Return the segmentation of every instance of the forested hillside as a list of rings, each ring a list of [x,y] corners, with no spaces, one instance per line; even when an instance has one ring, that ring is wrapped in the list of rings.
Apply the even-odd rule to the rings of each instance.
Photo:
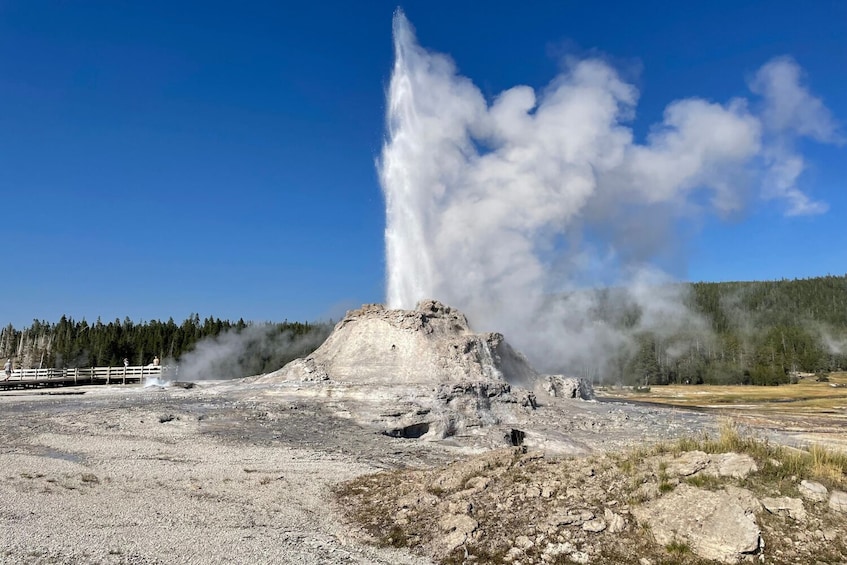
[[[128,319],[104,323],[99,320],[90,325],[86,320],[78,321],[63,316],[56,324],[35,320],[31,326],[19,330],[10,325],[0,330],[0,354],[3,358],[14,357],[16,368],[55,367],[121,366],[125,357],[132,365],[147,365],[157,356],[164,361],[178,359],[188,352],[194,351],[198,343],[228,336],[239,337],[240,366],[254,374],[279,368],[290,360],[308,353],[327,336],[331,328],[324,324],[292,322],[249,324],[241,320],[234,322],[211,317],[201,321],[199,315],[193,314],[178,326],[173,320],[135,323]],[[267,343],[284,343],[286,347],[268,348]]]
[[[847,368],[847,276],[828,276],[819,278],[758,282],[697,283],[688,286],[685,301],[692,312],[704,319],[707,331],[661,338],[654,332],[643,332],[637,335],[639,350],[617,366],[616,380],[630,384],[707,383],[777,384],[790,382],[792,373],[802,372],[819,373]]]
[[[847,368],[847,275],[763,282],[695,283],[677,288],[693,320],[692,329],[669,334],[654,327],[646,330],[638,323],[641,312],[638,305],[628,301],[622,289],[591,290],[596,307],[593,316],[629,335],[635,346],[607,352],[602,372],[592,371],[584,375],[603,382],[632,384],[709,383],[777,384],[790,382],[793,372],[821,373]],[[239,372],[236,377],[273,370],[317,347],[330,332],[330,325],[293,322],[250,324],[193,315],[178,325],[172,320],[134,323],[130,320],[92,323],[62,317],[58,323],[36,322],[20,331],[10,325],[0,330],[0,357],[15,357],[15,367],[71,367],[120,365],[126,356],[132,365],[148,364],[156,355],[163,360],[185,358],[187,353],[198,357],[198,342],[208,349],[216,347],[215,339],[227,338],[227,346],[238,358],[215,362],[222,370]],[[564,368],[577,375],[579,368]],[[232,347],[234,335],[239,346]]]

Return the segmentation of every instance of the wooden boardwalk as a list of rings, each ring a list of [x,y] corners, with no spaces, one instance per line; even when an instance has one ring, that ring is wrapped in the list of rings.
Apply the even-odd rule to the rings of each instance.
[[[146,378],[160,378],[168,373],[168,367],[147,365],[149,366],[71,368],[59,369],[55,368],[35,369],[17,369],[13,371],[9,380],[4,380],[6,375],[0,371],[0,390],[42,387],[86,385],[119,384],[143,384]]]

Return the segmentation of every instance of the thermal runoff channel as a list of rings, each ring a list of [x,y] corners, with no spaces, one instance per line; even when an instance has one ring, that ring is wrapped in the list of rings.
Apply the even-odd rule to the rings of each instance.
[[[683,239],[675,233],[679,225],[708,213],[726,217],[764,200],[777,200],[786,215],[822,214],[828,206],[804,193],[796,184],[806,165],[797,143],[802,137],[821,143],[839,142],[834,122],[825,105],[802,84],[802,69],[788,56],[767,61],[747,79],[750,97],[718,102],[693,97],[670,102],[643,142],[638,142],[627,124],[634,117],[639,91],[601,58],[566,58],[562,72],[539,90],[519,84],[488,100],[470,79],[461,75],[450,57],[422,48],[404,12],[397,10],[393,20],[395,60],[387,96],[386,139],[378,165],[386,206],[387,303],[394,308],[412,309],[419,299],[434,298],[464,311],[477,331],[501,331],[542,370],[565,370],[604,362],[603,352],[628,346],[633,332],[647,330],[659,332],[705,331],[701,323],[682,306],[683,285],[667,284],[671,279],[655,265],[670,243]],[[624,332],[598,315],[598,309],[637,305],[641,312],[637,323]],[[615,289],[614,300],[598,304],[598,293],[585,290],[601,286]]]

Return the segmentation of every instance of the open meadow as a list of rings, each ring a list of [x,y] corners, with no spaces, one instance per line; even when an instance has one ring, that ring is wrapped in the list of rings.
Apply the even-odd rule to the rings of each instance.
[[[680,407],[695,410],[717,413],[754,428],[791,434],[800,443],[821,444],[847,451],[847,372],[836,372],[828,375],[828,381],[819,381],[814,377],[801,378],[798,383],[777,386],[713,385],[677,385],[653,386],[646,389],[598,387],[598,396],[604,399]]]

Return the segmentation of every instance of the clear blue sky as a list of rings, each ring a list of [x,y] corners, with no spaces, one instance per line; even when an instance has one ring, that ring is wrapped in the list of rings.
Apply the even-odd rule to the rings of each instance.
[[[8,0],[0,5],[0,210],[2,233],[0,321],[22,327],[37,318],[55,322],[63,313],[77,319],[183,319],[191,313],[244,320],[313,320],[339,316],[346,308],[384,299],[384,210],[375,167],[384,136],[385,91],[392,66],[391,20],[398,2],[144,2]],[[748,93],[750,75],[774,56],[789,55],[804,69],[804,84],[827,105],[845,133],[847,120],[847,2],[822,0],[798,2],[487,2],[409,2],[402,5],[423,46],[447,54],[490,98],[518,83],[541,88],[555,76],[565,54],[603,53],[641,92],[633,128],[641,138],[671,100],[695,96],[722,102]],[[810,143],[801,147],[809,168],[799,183],[809,195],[830,205],[827,213],[786,218],[778,202],[762,200],[728,223],[713,217],[690,229],[679,277],[689,280],[741,280],[805,277],[847,273],[847,147]]]

